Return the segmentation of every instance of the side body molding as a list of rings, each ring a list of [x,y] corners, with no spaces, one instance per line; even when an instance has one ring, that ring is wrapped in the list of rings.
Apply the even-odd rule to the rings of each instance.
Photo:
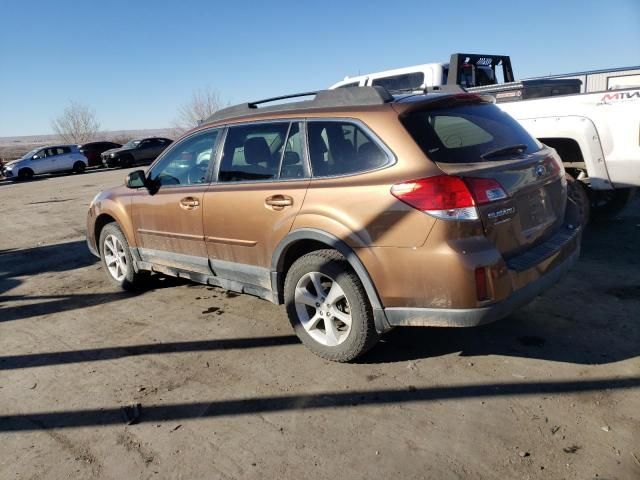
[[[311,228],[301,228],[290,232],[277,246],[272,254],[271,271],[271,288],[281,304],[283,300],[283,270],[286,253],[289,247],[302,240],[311,240],[324,243],[341,253],[347,260],[362,282],[372,307],[377,331],[381,333],[391,329],[378,294],[369,274],[364,265],[352,248],[335,236],[322,230]]]

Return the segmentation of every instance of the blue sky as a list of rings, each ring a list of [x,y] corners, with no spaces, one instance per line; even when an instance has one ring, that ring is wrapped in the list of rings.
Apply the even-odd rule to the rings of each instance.
[[[50,122],[74,99],[94,108],[104,129],[109,130],[169,127],[178,109],[198,88],[213,87],[230,103],[287,93],[323,88],[348,75],[434,61],[445,61],[456,51],[510,54],[517,77],[640,64],[640,0],[578,1],[539,0],[531,2],[488,0],[478,1],[347,1],[343,0],[250,2],[244,1],[182,1],[0,0],[0,136],[43,134],[51,132]]]

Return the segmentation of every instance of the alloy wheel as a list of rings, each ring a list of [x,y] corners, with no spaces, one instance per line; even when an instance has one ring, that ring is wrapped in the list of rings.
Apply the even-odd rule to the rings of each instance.
[[[104,252],[105,262],[110,274],[116,281],[121,282],[125,279],[128,269],[127,259],[124,247],[121,241],[114,235],[108,235],[104,241]]]
[[[295,289],[295,307],[298,318],[302,326],[313,339],[324,346],[335,346],[344,342],[348,337],[351,330],[352,322],[351,310],[344,291],[340,285],[332,278],[319,272],[309,272],[300,278]]]

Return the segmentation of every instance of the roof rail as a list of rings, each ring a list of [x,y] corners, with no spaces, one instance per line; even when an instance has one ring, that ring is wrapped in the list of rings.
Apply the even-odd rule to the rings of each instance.
[[[393,101],[393,97],[385,88],[378,86],[371,87],[350,87],[280,96],[252,102],[235,105],[218,111],[202,123],[208,123],[265,112],[292,112],[315,108],[339,107],[381,105]],[[262,107],[258,105],[277,101],[308,96],[315,96],[312,100],[294,102]]]

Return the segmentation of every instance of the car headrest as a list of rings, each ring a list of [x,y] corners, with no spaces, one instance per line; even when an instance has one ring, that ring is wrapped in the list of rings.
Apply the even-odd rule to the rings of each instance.
[[[327,146],[324,140],[321,135],[309,135],[309,145],[310,151],[317,154],[318,153],[323,154],[327,152],[328,150]]]
[[[269,164],[271,160],[271,155],[269,147],[266,141],[263,137],[255,137],[247,139],[244,143],[244,154],[246,163],[252,165],[256,165],[261,163],[265,163]]]
[[[372,167],[382,165],[385,161],[386,157],[382,150],[375,144],[371,141],[359,146],[358,153],[358,157],[360,161]]]
[[[289,166],[296,165],[300,164],[300,156],[297,152],[289,151],[285,151],[284,153],[283,162],[283,166]]]

